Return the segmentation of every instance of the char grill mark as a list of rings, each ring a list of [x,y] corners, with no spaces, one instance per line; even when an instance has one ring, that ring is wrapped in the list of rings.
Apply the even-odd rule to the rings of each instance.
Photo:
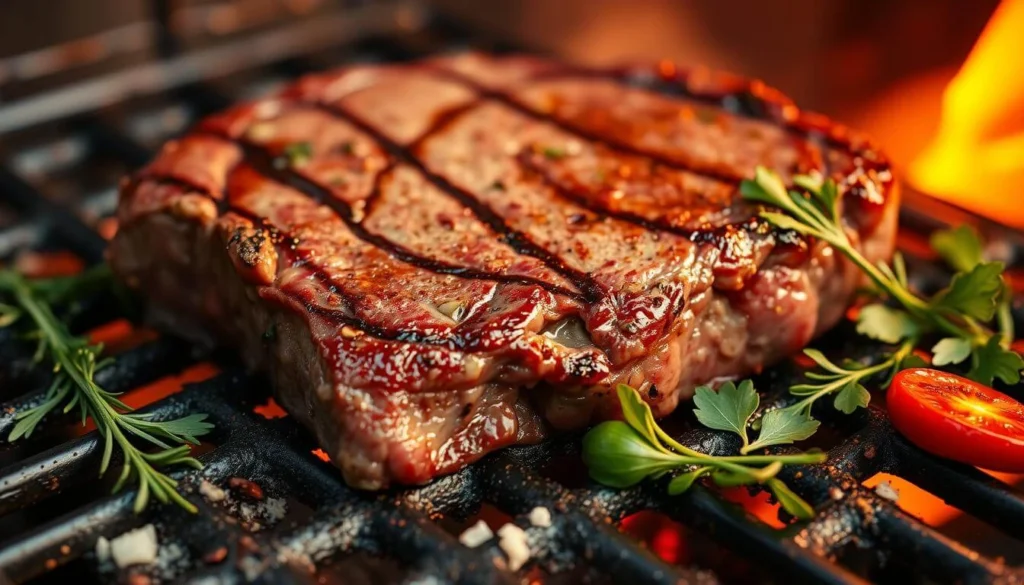
[[[280,157],[276,157],[266,149],[242,137],[235,137],[225,134],[213,134],[219,138],[231,141],[240,146],[245,154],[245,160],[263,176],[289,187],[330,208],[358,238],[384,251],[398,260],[438,274],[447,274],[475,280],[487,280],[506,283],[538,286],[553,294],[562,295],[572,298],[579,298],[578,293],[541,280],[524,276],[509,275],[452,264],[421,256],[402,246],[367,230],[351,206],[334,195],[330,188],[295,171],[291,167],[279,165]],[[395,161],[391,161],[375,175],[371,192],[365,199],[367,208],[380,196],[382,185],[392,174],[396,165]],[[361,214],[368,213],[364,209]]]
[[[466,279],[457,289],[464,293],[478,290],[461,304],[475,308],[465,312],[460,323],[440,322],[421,312],[412,320],[415,327],[409,327],[409,318],[415,311],[395,309],[400,321],[381,326],[379,314],[375,320],[352,314],[351,307],[330,306],[301,290],[287,289],[274,292],[270,299],[302,306],[306,311],[341,327],[348,327],[353,336],[362,337],[366,334],[382,342],[395,341],[417,345],[440,346],[438,350],[425,349],[423,355],[429,357],[431,351],[488,352],[504,348],[544,379],[558,383],[594,383],[606,376],[609,370],[605,358],[592,348],[564,351],[553,348],[546,339],[527,331],[539,311],[565,310],[540,287],[512,285],[500,290],[496,281]],[[329,273],[310,252],[324,248],[313,243],[306,249],[303,242],[311,238],[274,222],[259,210],[250,208],[245,202],[253,185],[276,185],[278,189],[286,188],[307,209],[301,213],[329,210],[330,216],[347,226],[360,227],[336,209],[321,205],[320,199],[334,199],[322,193],[317,197],[310,196],[310,182],[296,173],[274,164],[274,157],[267,151],[242,139],[234,139],[218,134],[198,134],[196,138],[214,140],[240,148],[246,156],[227,170],[226,192],[211,192],[209,186],[169,174],[163,176],[151,168],[139,174],[139,179],[177,187],[188,193],[197,193],[218,203],[224,210],[242,218],[271,235],[277,254],[286,261],[278,264],[284,270],[299,267],[317,280],[328,297],[353,305],[365,300],[360,288],[344,290],[338,285],[345,283]],[[395,297],[400,296],[396,283],[418,283],[434,272],[387,280]],[[372,188],[377,191],[390,170],[390,165],[375,175]],[[340,347],[327,350],[339,360],[349,351]],[[362,240],[377,252],[376,242],[381,238],[375,236]],[[398,268],[408,265],[410,273],[425,269],[415,264],[397,263]],[[453,371],[440,378],[456,384],[458,373]],[[466,359],[462,352],[457,356],[438,363],[455,363]],[[550,365],[550,356],[562,351],[562,358]],[[524,342],[512,348],[508,345],[525,334]],[[488,312],[485,304],[497,302],[495,310]],[[268,199],[280,202],[283,193]],[[339,234],[333,230],[327,238],[336,238]],[[395,356],[410,353],[404,350]]]
[[[605,359],[593,348],[575,350],[552,347],[547,339],[532,332],[537,326],[539,313],[556,310],[556,301],[540,287],[501,284],[491,281],[459,279],[453,282],[413,265],[392,261],[369,242],[363,250],[356,249],[361,241],[353,234],[344,232],[343,222],[316,202],[282,184],[269,182],[261,172],[243,163],[232,175],[228,195],[232,210],[261,222],[285,238],[297,241],[281,255],[287,258],[278,274],[277,286],[291,302],[298,302],[309,311],[342,324],[350,324],[376,338],[436,346],[452,351],[476,353],[501,350],[549,381],[561,383],[594,383],[609,373]],[[460,321],[420,308],[417,298],[431,299],[430,294],[463,299],[456,301],[467,308]],[[332,245],[353,253],[356,259],[335,269],[316,255],[332,258]],[[327,299],[318,298],[319,290],[309,291],[304,284],[307,272],[330,284]],[[264,201],[275,201],[275,207],[288,209],[281,217],[271,217],[257,207]],[[547,364],[554,353],[560,353],[563,358]],[[335,294],[342,306],[333,307]]]
[[[414,168],[440,190],[455,198],[487,223],[518,251],[540,258],[582,290],[590,304],[586,308],[586,321],[597,345],[609,353],[613,363],[622,364],[642,356],[650,346],[667,333],[675,317],[679,315],[694,290],[694,283],[707,283],[707,277],[691,275],[694,254],[686,240],[666,245],[657,243],[659,238],[640,228],[619,233],[623,241],[649,239],[646,253],[654,257],[667,255],[671,261],[665,266],[644,265],[621,270],[608,264],[603,270],[605,283],[599,284],[589,272],[572,268],[557,254],[537,245],[531,236],[510,226],[509,222],[471,190],[458,185],[425,164],[420,153],[411,152],[412,147],[404,147],[376,127],[338,103],[318,103],[319,107],[349,123],[381,145],[394,157]],[[471,104],[457,106],[438,115],[430,129],[412,143],[421,150],[439,131],[459,120],[462,114],[479,109]],[[592,253],[594,243],[577,242],[569,252],[585,257]],[[310,190],[300,185],[291,185],[302,191]],[[265,169],[267,161],[262,161],[258,168]],[[616,230],[608,232],[614,240]]]
[[[424,153],[435,142],[440,141],[467,118],[474,118],[483,108],[499,109],[500,118],[507,122],[516,112],[493,100],[480,101],[476,95],[470,102],[479,102],[475,108],[462,103],[430,116],[447,121],[446,132],[429,135],[428,139],[410,140],[418,152],[412,153],[398,143],[403,124],[399,122],[397,131],[389,118],[375,114],[370,121],[349,108],[353,85],[362,91],[375,85],[351,81],[372,76],[361,70],[348,77],[342,76],[326,82],[314,79],[285,95],[317,103],[338,113],[396,154],[412,157],[416,169],[498,229],[523,234],[533,243],[538,243],[561,273],[575,276],[581,288],[589,289],[586,321],[597,345],[609,351],[614,363],[621,364],[641,356],[659,338],[668,333],[675,316],[679,315],[690,295],[708,285],[708,277],[693,272],[703,272],[706,263],[693,261],[695,257],[706,255],[707,251],[696,251],[689,240],[663,236],[642,227],[607,219],[607,214],[599,213],[600,221],[588,229],[577,222],[559,222],[559,216],[579,217],[586,208],[573,210],[564,203],[553,204],[558,194],[533,178],[514,176],[511,181],[519,191],[496,197],[487,184],[467,183],[447,173],[453,165],[460,166],[452,159],[428,160]],[[532,219],[513,209],[508,202],[531,196],[536,214]],[[622,255],[596,262],[602,255],[602,240],[614,242]],[[435,77],[429,69],[417,68],[409,71],[422,77]],[[363,98],[362,107],[378,109],[379,102]],[[533,118],[523,117],[523,124],[546,129]],[[516,136],[519,130],[512,126],[499,134]],[[473,136],[463,136],[462,145],[473,142]],[[524,193],[523,186],[534,189],[534,193]],[[331,91],[335,82],[343,91]],[[578,279],[587,274],[586,285]],[[499,153],[497,158],[508,159],[508,155]],[[540,193],[544,201],[535,201]]]
[[[594,143],[603,143],[630,155],[648,158],[668,167],[700,174],[704,176],[724,182],[736,184],[744,178],[733,173],[726,173],[710,168],[704,168],[665,156],[661,153],[648,149],[640,148],[628,142],[606,133],[595,132],[584,125],[554,114],[541,112],[526,104],[510,93],[489,89],[477,83],[470,78],[448,69],[436,68],[438,75],[446,75],[458,82],[474,88],[482,98],[497,101],[524,115],[539,121],[551,124],[570,134]]]
[[[729,75],[662,65],[657,68],[592,68],[531,62],[527,57],[525,69],[533,72],[517,77],[488,79],[486,69],[473,68],[472,63],[479,56],[471,55],[467,57],[443,58],[422,65],[438,74],[477,89],[481,96],[500,101],[526,115],[557,125],[570,132],[658,162],[668,167],[695,173],[733,184],[746,177],[735,172],[721,172],[698,165],[692,165],[647,148],[641,148],[606,133],[598,132],[530,106],[508,89],[524,82],[550,82],[571,79],[591,79],[616,82],[630,88],[653,91],[656,99],[664,99],[664,94],[673,94],[688,100],[720,108],[732,115],[767,122],[793,136],[793,144],[800,156],[791,167],[774,169],[784,176],[821,169],[825,175],[835,177],[848,191],[848,199],[860,206],[864,217],[858,217],[859,226],[873,228],[880,218],[883,206],[872,187],[876,185],[888,190],[892,188],[894,180],[889,161],[868,138],[821,115],[799,109],[789,98],[762,82]],[[461,66],[470,63],[470,75]]]
[[[558,257],[535,243],[523,233],[512,228],[492,209],[483,204],[471,193],[455,185],[451,181],[427,168],[411,147],[404,147],[361,118],[340,105],[319,103],[325,111],[346,121],[371,137],[399,160],[413,167],[438,188],[457,200],[501,236],[504,242],[512,246],[517,252],[537,258],[571,282],[584,293],[585,300],[593,302],[599,299],[602,293],[599,287],[586,273],[570,268]],[[474,109],[476,103],[460,106],[439,115],[440,124],[435,127],[438,132],[464,113]],[[413,143],[417,149],[433,136],[433,132],[423,135]]]

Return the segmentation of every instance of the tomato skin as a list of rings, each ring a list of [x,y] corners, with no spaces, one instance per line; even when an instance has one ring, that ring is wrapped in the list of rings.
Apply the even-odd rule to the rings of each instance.
[[[1015,473],[1024,472],[1024,405],[1003,393],[968,379],[941,371],[921,368],[913,368],[897,373],[887,393],[886,400],[891,421],[898,431],[923,450],[946,458],[991,470]]]

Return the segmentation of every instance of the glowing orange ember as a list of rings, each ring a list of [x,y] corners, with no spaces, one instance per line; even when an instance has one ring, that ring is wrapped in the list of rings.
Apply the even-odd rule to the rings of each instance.
[[[259,405],[254,408],[254,412],[268,419],[282,418],[288,415],[276,402],[273,398],[268,398],[268,400],[265,404]]]
[[[31,278],[47,278],[73,275],[81,271],[84,265],[81,259],[69,252],[25,252],[18,255],[14,264],[14,268],[23,274]]]
[[[769,503],[769,492],[761,491],[752,496],[746,487],[736,487],[722,490],[722,497],[731,502],[738,503],[749,513],[765,524],[776,529],[783,529],[786,525],[777,517],[781,506],[776,503]]]
[[[126,319],[118,319],[89,331],[87,335],[91,344],[104,344],[105,353],[109,355],[118,353],[140,345],[145,342],[155,340],[158,335],[156,331],[145,327],[136,327]]]
[[[960,510],[947,504],[940,498],[904,479],[887,473],[879,473],[865,481],[862,485],[875,490],[880,484],[887,483],[891,489],[885,492],[897,495],[896,505],[906,512],[918,518],[924,523],[934,527],[941,526],[963,514]]]
[[[1024,227],[1024,209],[1020,204],[1020,192],[1024,187],[1024,0],[1003,0],[965,62],[944,93],[939,129],[933,141],[909,167],[909,180],[921,190],[940,196],[961,206],[995,218],[1016,227]]]

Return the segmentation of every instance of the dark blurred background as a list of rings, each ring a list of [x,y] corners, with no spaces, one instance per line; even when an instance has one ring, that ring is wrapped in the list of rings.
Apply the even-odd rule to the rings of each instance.
[[[472,32],[473,40],[453,42],[452,49],[479,44],[546,52],[589,63],[668,59],[684,64],[701,64],[763,79],[791,95],[799,104],[827,114],[876,136],[902,170],[935,135],[943,90],[962,63],[998,5],[998,0],[557,0],[0,0],[0,151],[5,133],[64,111],[73,113],[120,101],[128,94],[157,95],[184,82],[217,79],[285,59],[320,55],[323,66],[332,66],[350,57],[337,48],[400,31],[439,30],[438,21]],[[249,97],[273,87],[268,76],[257,77],[250,87],[228,94]],[[158,66],[176,56],[173,68]]]
[[[495,0],[439,0],[421,3],[492,36],[515,41],[525,47],[547,50],[581,61],[606,62],[632,58],[666,58],[685,63],[699,63],[762,78],[815,108],[848,107],[917,72],[959,65],[997,4],[995,0],[725,0]],[[0,21],[0,95],[17,94],[13,88],[47,72],[46,64],[21,62],[11,58],[63,43],[67,59],[84,62],[109,58],[129,61],[151,57],[155,19],[168,18],[174,34],[183,44],[197,47],[239,34],[246,34],[335,10],[356,9],[373,1],[318,0],[3,0]]]

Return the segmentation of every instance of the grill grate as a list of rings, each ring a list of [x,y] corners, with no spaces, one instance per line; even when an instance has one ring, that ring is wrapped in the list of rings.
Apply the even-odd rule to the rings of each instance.
[[[267,388],[222,357],[222,372],[145,407],[162,419],[196,411],[209,413],[217,431],[206,442],[214,447],[200,456],[206,469],[177,475],[200,513],[193,516],[175,508],[152,509],[137,517],[131,511],[132,493],[108,495],[109,483],[96,482],[100,439],[93,433],[75,437],[50,420],[45,432],[26,443],[0,446],[0,576],[13,582],[124,581],[142,577],[194,583],[303,583],[307,582],[500,583],[530,579],[550,582],[703,583],[737,580],[725,564],[744,561],[751,568],[742,581],[848,583],[883,581],[990,583],[1024,583],[1024,570],[980,555],[908,515],[861,483],[881,471],[901,476],[1013,538],[1024,539],[1024,494],[977,470],[927,456],[893,432],[881,407],[824,422],[835,437],[825,466],[784,471],[784,480],[818,509],[816,519],[776,531],[709,488],[698,486],[682,497],[668,497],[662,484],[615,492],[584,481],[575,437],[501,451],[458,473],[415,489],[368,495],[345,487],[338,472],[315,456],[311,439],[287,418],[266,418],[253,410],[268,399]],[[83,169],[97,168],[97,161],[125,169],[145,163],[155,146],[199,116],[278,80],[343,61],[403,59],[454,46],[481,45],[448,26],[434,22],[430,27],[407,29],[324,49],[309,57],[291,49],[212,73],[231,73],[201,85],[190,75],[168,81],[166,96],[125,100],[104,109],[73,108],[74,117],[7,135],[15,146],[46,136],[62,138],[64,159],[48,153],[55,167],[11,156],[0,169],[0,206],[12,209],[13,219],[0,222],[0,255],[9,259],[22,250],[72,250],[88,265],[103,259],[102,217],[112,212],[114,184],[73,200],[61,199],[55,176],[80,185]],[[623,519],[642,511],[655,511],[722,548],[717,562],[683,567],[666,562],[616,528]],[[121,353],[115,366],[97,375],[110,390],[127,391],[172,375],[206,356],[179,340],[162,337]],[[281,522],[257,533],[196,492],[201,479],[222,486],[233,476],[257,481],[270,497],[286,499],[289,514]],[[493,545],[468,550],[455,540],[459,527],[483,508],[510,516],[529,533],[534,563],[517,576],[505,571],[502,552]],[[30,366],[30,356],[9,331],[0,332],[0,437],[10,433],[14,413],[39,402],[46,376]],[[111,537],[149,521],[157,525],[162,546],[160,563],[144,572],[119,572],[96,561],[92,551],[98,536]],[[125,315],[115,297],[89,299],[72,326],[83,331]],[[680,442],[723,453],[737,448],[731,437],[681,423]],[[769,390],[766,406],[784,401],[793,370],[783,365],[763,375],[758,387]],[[940,220],[907,211],[902,238],[920,238]],[[941,271],[907,245],[912,273],[926,280]],[[530,527],[525,514],[538,505],[554,511],[552,527]],[[842,326],[820,343],[864,352]],[[1019,244],[993,229],[1009,258],[1019,266]],[[212,563],[210,555],[225,546],[224,560]]]

